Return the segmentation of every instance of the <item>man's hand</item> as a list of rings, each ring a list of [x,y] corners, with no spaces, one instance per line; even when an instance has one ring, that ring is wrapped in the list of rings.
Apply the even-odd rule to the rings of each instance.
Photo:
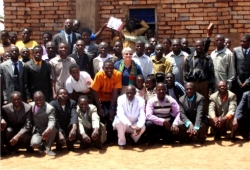
[[[140,131],[141,133],[141,128],[137,127],[136,126],[135,132],[135,136],[139,135]]]
[[[16,135],[10,140],[10,144],[13,146],[17,143],[20,137],[20,135],[18,134]]]
[[[69,139],[69,141],[73,141],[75,139],[76,135],[76,128],[73,128],[73,126],[70,132],[68,137]]]
[[[4,131],[7,125],[6,121],[3,119],[1,119],[1,131]]]
[[[233,123],[233,128],[236,129],[237,129],[238,125],[238,121],[237,118],[234,118]]]
[[[43,140],[47,140],[50,135],[52,130],[49,128],[47,128],[42,134],[42,138]]]
[[[59,132],[59,141],[62,146],[66,146],[66,140],[63,134],[61,133],[63,132]]]
[[[218,117],[214,117],[213,119],[212,117],[212,122],[214,123],[215,127],[219,127],[219,122]]]
[[[82,136],[82,137],[84,141],[85,142],[90,143],[91,141],[91,140],[87,134],[83,133]]]
[[[53,99],[57,99],[57,94],[55,93],[53,93]]]
[[[173,124],[171,127],[171,132],[172,130],[173,134],[178,134],[179,133],[179,129],[178,126]]]
[[[104,117],[104,110],[101,108],[96,109],[98,110],[98,112],[99,116]]]
[[[163,124],[166,128],[167,130],[171,130],[171,124],[165,119],[163,123]]]
[[[227,119],[227,116],[223,116],[225,117],[219,117],[218,121],[219,119],[219,128],[224,124]]]
[[[113,109],[109,109],[109,118],[112,122],[114,120],[115,112]]]
[[[5,100],[3,103],[3,105],[9,104],[7,103],[9,102]]]
[[[93,140],[97,140],[98,138],[99,133],[99,129],[97,128],[96,127],[92,133],[91,137]]]

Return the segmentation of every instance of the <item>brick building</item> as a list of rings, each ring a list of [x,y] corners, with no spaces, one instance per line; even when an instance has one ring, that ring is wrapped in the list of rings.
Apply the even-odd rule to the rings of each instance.
[[[173,38],[188,37],[191,45],[195,38],[206,37],[206,28],[210,22],[215,23],[214,34],[220,33],[230,37],[233,41],[232,46],[239,46],[239,38],[245,33],[250,33],[250,0],[4,0],[5,28],[10,31],[18,32],[20,39],[20,31],[22,27],[30,27],[33,31],[33,39],[41,41],[41,33],[46,30],[55,33],[62,29],[64,20],[67,18],[77,18],[81,20],[84,25],[88,25],[94,32],[101,27],[112,16],[120,18],[124,21],[129,17],[138,17],[144,19],[152,18],[148,22],[155,29],[160,42],[162,38],[167,37]],[[103,33],[101,39],[105,41],[110,41],[110,32],[107,28]],[[212,42],[210,50],[214,49]],[[150,13],[146,11],[150,9]]]

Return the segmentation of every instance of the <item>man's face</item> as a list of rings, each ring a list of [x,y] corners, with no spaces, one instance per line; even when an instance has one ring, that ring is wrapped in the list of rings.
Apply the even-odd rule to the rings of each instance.
[[[82,38],[85,43],[89,43],[90,39],[90,34],[87,32],[83,32],[82,34]]]
[[[16,108],[20,108],[22,103],[22,99],[20,95],[18,94],[15,94],[11,95],[11,101],[14,107]]]
[[[217,36],[215,38],[215,43],[218,49],[220,49],[224,48],[225,44],[224,46],[225,41],[224,38],[225,37]]]
[[[147,77],[146,82],[145,84],[147,89],[150,90],[154,90],[152,89],[156,86],[155,85],[154,81],[148,78]]]
[[[58,51],[60,56],[67,56],[68,51],[68,47],[67,44],[59,44]]]
[[[24,29],[22,33],[22,40],[25,42],[29,42],[30,41],[30,37],[31,33],[29,30],[25,29]]]
[[[133,101],[133,100],[135,96],[136,92],[134,88],[127,88],[126,91],[126,96],[129,101]]]
[[[30,57],[30,52],[28,48],[24,48],[21,50],[21,54],[22,58],[26,59]]]
[[[65,31],[71,31],[73,24],[72,20],[68,19],[66,21],[65,19],[64,26]]]
[[[152,46],[148,44],[149,45],[145,45],[145,50],[144,51],[146,55],[150,56],[152,53]]]
[[[162,83],[161,85],[157,85],[156,87],[156,91],[157,97],[158,99],[163,100],[165,98],[166,92],[166,88]]]
[[[114,65],[111,63],[106,63],[103,65],[103,69],[107,77],[111,77],[114,69]]]
[[[8,61],[6,60],[10,59],[10,53],[9,52],[5,52],[3,55],[3,61]]]
[[[193,85],[189,85],[189,84],[185,86],[185,92],[188,98],[190,98],[194,95],[195,91],[194,90],[194,86]]]
[[[60,89],[58,93],[58,100],[62,102],[66,102],[68,99],[69,98],[67,90],[63,89]]]
[[[169,49],[170,51],[171,45],[169,41],[165,39],[165,41],[164,39],[162,43],[163,45],[164,50],[165,49]]]
[[[102,43],[100,44],[99,45],[98,50],[99,54],[105,57],[107,56],[108,52],[108,48],[107,44]]]
[[[72,27],[72,31],[75,32],[79,29],[80,25],[80,23],[76,21],[74,21]]]
[[[146,34],[147,34],[147,39],[153,38],[155,34],[153,30],[149,29]]]
[[[55,46],[53,43],[47,43],[46,46],[46,50],[49,56],[55,56],[56,47]]]
[[[88,100],[82,98],[82,99],[79,100],[78,105],[81,111],[81,112],[86,113],[86,112],[88,108]]]
[[[142,77],[137,77],[135,82],[138,89],[142,89],[143,87],[144,82],[144,78]]]
[[[145,46],[144,48],[144,43],[138,42],[137,44],[136,42],[135,50],[137,54],[143,54],[144,52]]]
[[[11,43],[15,44],[17,40],[17,35],[16,34],[12,34],[9,39],[10,39]]]
[[[42,48],[35,48],[34,51],[34,58],[36,62],[37,60],[39,63],[42,59],[43,52]]]
[[[78,53],[80,53],[84,52],[85,44],[84,46],[84,41],[77,41],[76,44],[76,49]]]
[[[129,20],[127,25],[128,29],[133,30],[135,29],[136,23],[134,20]]]
[[[249,40],[248,42],[246,38],[242,38],[241,41],[241,47],[245,49],[248,49],[250,45],[250,41]]]
[[[45,103],[45,97],[43,95],[39,94],[35,94],[34,97],[34,101],[36,106],[37,105],[40,109]]]
[[[74,68],[72,69],[71,69],[70,73],[73,78],[77,81],[79,80],[80,74],[80,70],[78,68]]]
[[[173,85],[175,80],[174,81],[174,76],[171,74],[167,74],[165,77],[165,83],[168,85]]]
[[[229,50],[231,46],[231,41],[229,39],[225,39],[225,42],[224,44]]]
[[[155,48],[155,50],[156,56],[161,57],[163,56],[163,47],[161,45],[157,45]]]
[[[157,44],[157,40],[155,38],[151,38],[149,42],[154,48]]]
[[[122,51],[122,44],[120,42],[116,42],[113,47],[114,51],[117,53],[121,53]]]
[[[178,52],[177,53],[181,51],[181,46],[179,41],[174,40],[172,45],[172,49],[174,52]]]
[[[11,59],[15,59],[14,60],[18,59],[19,53],[19,49],[16,47],[11,47],[10,50],[10,55]]]
[[[204,47],[203,42],[200,41],[196,41],[195,44],[196,49],[197,53],[202,53],[204,51]]]
[[[181,45],[184,51],[185,50],[188,48],[188,40],[186,39],[182,39],[181,41]]]
[[[218,90],[220,94],[226,94],[227,92],[227,86],[225,82],[222,81],[218,83]]]
[[[1,39],[2,43],[5,43],[9,41],[9,35],[6,33],[1,33]]]
[[[52,37],[48,34],[44,34],[42,38],[43,38],[44,43],[46,46],[47,42],[48,42],[52,40]]]

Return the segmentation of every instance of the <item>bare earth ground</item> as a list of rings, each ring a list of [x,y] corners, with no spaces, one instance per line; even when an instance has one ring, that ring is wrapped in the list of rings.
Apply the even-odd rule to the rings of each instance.
[[[76,152],[68,152],[65,148],[62,152],[57,152],[57,157],[52,157],[45,155],[40,155],[36,150],[34,154],[29,154],[22,150],[16,155],[1,158],[0,165],[1,170],[8,169],[84,169],[250,169],[250,142],[245,142],[242,140],[238,140],[233,143],[227,140],[214,141],[212,137],[209,137],[204,145],[194,144],[180,145],[182,144],[175,143],[171,145],[167,145],[157,144],[151,147],[148,147],[142,144],[134,147],[127,145],[126,150],[119,150],[118,146],[105,147],[105,150],[100,151],[92,147],[85,151],[76,149]],[[76,144],[76,147],[80,146]]]

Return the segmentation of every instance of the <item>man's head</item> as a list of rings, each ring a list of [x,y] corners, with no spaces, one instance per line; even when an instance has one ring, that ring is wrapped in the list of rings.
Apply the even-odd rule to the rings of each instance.
[[[164,50],[170,50],[172,43],[170,39],[168,38],[164,38],[162,42]]]
[[[46,45],[46,49],[48,56],[53,57],[55,57],[56,53],[56,47],[54,43],[55,42],[49,41]]]
[[[112,76],[114,68],[114,63],[110,60],[105,60],[103,64],[103,69],[106,75],[106,76],[110,78]]]
[[[225,43],[224,43],[227,48],[230,49],[231,45],[231,41],[229,37],[225,37]]]
[[[101,42],[98,46],[98,51],[101,57],[104,58],[107,56],[108,52],[108,44],[105,42]]]
[[[144,78],[143,75],[140,74],[136,76],[135,84],[136,84],[137,89],[141,90],[143,87],[144,82]]]
[[[10,53],[11,52],[7,51],[3,54],[3,60],[2,58],[3,62],[8,60],[9,58],[10,60]]]
[[[59,102],[61,102],[65,103],[69,98],[68,91],[64,88],[60,88],[57,92],[57,97]]]
[[[7,30],[2,30],[1,33],[1,40],[3,44],[8,43],[9,43],[9,34]]]
[[[45,104],[45,97],[43,93],[44,92],[38,91],[36,91],[33,96],[34,100],[36,106],[40,108]]]
[[[13,32],[12,31],[9,35],[9,39],[11,43],[12,44],[16,44],[17,38],[17,33]]]
[[[78,105],[82,113],[86,113],[88,108],[89,103],[88,100],[87,96],[83,95],[79,97],[78,100]]]
[[[128,85],[126,88],[126,96],[129,101],[133,101],[134,97],[135,97],[136,91],[135,86],[131,85]]]
[[[149,56],[153,53],[152,46],[150,43],[145,43],[145,48],[144,53],[148,56]]]
[[[225,44],[225,39],[223,35],[219,34],[218,33],[215,37],[215,44],[217,48],[217,50],[222,50],[225,46],[224,42]]]
[[[250,46],[250,35],[248,34],[247,34],[243,35],[243,37],[241,39],[241,47],[245,49],[248,49]]]
[[[172,88],[175,82],[175,76],[172,72],[168,72],[169,73],[166,73],[165,79],[165,83],[169,89],[170,86]]]
[[[78,54],[82,55],[84,53],[85,45],[84,41],[80,39],[76,41],[76,49]]]
[[[42,60],[43,50],[41,46],[35,46],[33,49],[34,59],[35,61],[40,62]]]
[[[147,40],[148,39],[153,38],[155,35],[155,33],[154,29],[150,28],[146,31]]]
[[[50,41],[52,40],[52,34],[50,32],[46,31],[44,33],[43,31],[42,38],[44,43],[43,44],[45,45]]]
[[[185,92],[188,98],[194,97],[193,96],[195,93],[195,85],[191,82],[189,82],[184,85],[185,89]]]
[[[182,38],[181,41],[181,46],[182,50],[186,51],[185,50],[188,48],[188,42],[187,38]]]
[[[153,49],[154,49],[157,44],[157,39],[153,37],[149,39],[149,43],[150,43]]]
[[[28,43],[30,40],[30,38],[32,31],[31,29],[26,27],[27,28],[23,28],[22,33],[22,40],[24,43]]]
[[[84,27],[81,31],[81,36],[83,40],[85,43],[85,44],[89,44],[90,40],[90,37],[92,33],[91,29],[87,27]]]
[[[62,44],[61,42],[58,46],[58,52],[61,58],[66,58],[67,56],[68,51],[68,47],[67,44],[62,42]]]
[[[198,39],[195,41],[195,45],[196,51],[199,55],[200,54],[204,53],[204,43],[202,39]]]
[[[155,53],[157,57],[163,57],[163,46],[161,44],[157,44],[159,45],[156,45],[155,49]]]
[[[30,58],[30,50],[27,48],[25,47],[21,49],[20,53],[23,59],[26,60]]]
[[[156,90],[157,98],[162,101],[163,100],[164,100],[166,93],[166,88],[164,83],[157,83],[156,88]]]
[[[147,77],[146,80],[145,85],[148,91],[149,90],[153,90],[155,88],[156,84],[156,80],[155,76],[151,75]]]
[[[139,40],[138,40],[135,45],[135,49],[136,53],[138,56],[142,56],[144,54],[145,44],[143,41]]]
[[[64,29],[67,34],[70,34],[72,30],[73,22],[71,19],[66,19],[64,23]]]
[[[18,91],[13,91],[10,96],[11,100],[12,103],[15,108],[20,108],[22,103],[22,96],[20,92]]]
[[[227,94],[227,83],[224,81],[219,81],[217,85],[217,90],[218,90],[220,94],[225,95],[223,94]]]
[[[77,81],[79,80],[80,76],[80,69],[78,65],[76,64],[72,64],[71,66],[70,64],[69,71],[71,76]]]
[[[123,43],[119,40],[117,40],[114,42],[113,49],[115,52],[115,53],[120,54],[121,54],[123,47]]]
[[[9,49],[11,60],[18,60],[19,52],[19,51],[18,47],[14,46],[11,46]]]
[[[77,32],[80,27],[81,24],[79,20],[78,19],[74,19],[73,22],[72,30],[73,32]]]
[[[181,43],[179,39],[174,39],[172,42],[172,49],[174,53],[180,53],[181,51]]]
[[[136,23],[135,19],[131,18],[127,21],[126,26],[127,30],[131,32],[131,31],[135,30]]]

